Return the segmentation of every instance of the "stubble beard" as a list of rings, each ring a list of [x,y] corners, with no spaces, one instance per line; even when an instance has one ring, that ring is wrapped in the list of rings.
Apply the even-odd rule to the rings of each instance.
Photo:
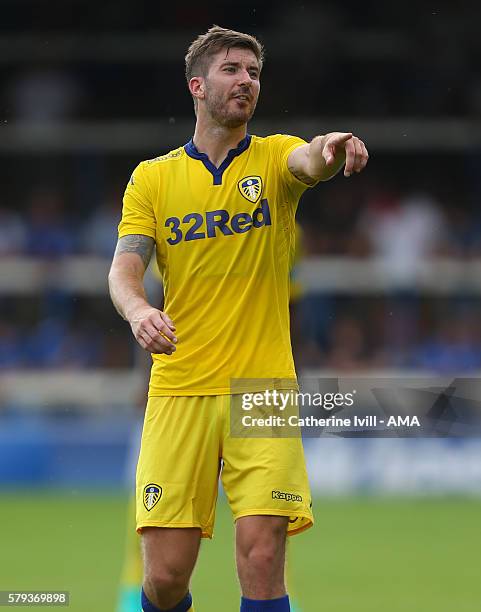
[[[215,94],[207,94],[205,99],[206,107],[211,117],[221,126],[229,128],[237,128],[249,122],[254,113],[256,103],[249,102],[249,105],[244,108],[239,108],[236,110],[230,110],[229,105],[231,102],[232,98],[224,98],[223,96],[213,93]]]

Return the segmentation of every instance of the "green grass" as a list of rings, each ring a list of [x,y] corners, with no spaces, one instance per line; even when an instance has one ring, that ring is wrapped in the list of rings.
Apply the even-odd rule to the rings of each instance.
[[[347,498],[341,499],[317,500],[315,507],[317,523],[314,529],[289,540],[290,591],[300,603],[304,612],[478,612],[481,608],[481,500],[450,498],[420,499]],[[0,495],[0,590],[27,589],[69,590],[71,594],[70,610],[78,612],[114,612],[125,538],[126,501],[122,498],[78,495],[13,493]],[[233,530],[229,511],[223,500],[218,507],[215,540],[202,542],[201,556],[192,586],[197,612],[236,612],[239,596],[233,561]],[[42,607],[43,610],[59,610],[52,607]]]

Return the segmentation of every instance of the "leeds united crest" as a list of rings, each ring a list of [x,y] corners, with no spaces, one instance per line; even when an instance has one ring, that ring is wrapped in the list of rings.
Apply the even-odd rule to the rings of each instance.
[[[143,500],[145,508],[149,511],[155,506],[160,499],[162,495],[162,487],[152,483],[144,487]]]
[[[255,204],[259,199],[262,193],[262,180],[260,176],[249,176],[243,178],[238,182],[238,186],[239,190],[243,197]]]

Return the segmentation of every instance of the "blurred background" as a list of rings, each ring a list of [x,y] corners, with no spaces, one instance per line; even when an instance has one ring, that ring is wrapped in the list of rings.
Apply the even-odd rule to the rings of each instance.
[[[127,325],[118,317],[108,297],[106,277],[115,246],[123,190],[135,165],[189,141],[194,125],[192,103],[185,84],[183,58],[190,41],[214,23],[255,34],[267,47],[260,102],[249,132],[261,135],[280,132],[310,137],[335,130],[352,131],[364,140],[371,154],[367,171],[345,180],[341,175],[303,196],[298,210],[302,256],[294,272],[296,291],[293,341],[299,374],[311,376],[478,376],[481,372],[481,45],[479,35],[481,12],[478,3],[423,2],[417,3],[264,1],[238,4],[184,2],[176,6],[145,0],[89,4],[75,0],[57,4],[25,0],[2,0],[0,30],[0,589],[70,589],[73,610],[114,610],[121,577],[132,464],[146,390],[146,363],[136,350]],[[305,442],[317,517],[316,529],[292,542],[292,587],[303,611],[398,610],[476,611],[481,603],[480,546],[481,445],[478,440],[322,439]],[[233,572],[231,518],[223,500],[219,503],[219,538],[205,545],[194,585],[199,611],[236,610],[238,594]],[[162,299],[154,277],[148,279],[154,301]]]

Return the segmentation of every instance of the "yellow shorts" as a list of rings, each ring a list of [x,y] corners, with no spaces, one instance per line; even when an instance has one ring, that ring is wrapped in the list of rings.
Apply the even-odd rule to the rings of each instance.
[[[235,520],[248,515],[272,515],[289,517],[288,535],[298,533],[313,525],[311,498],[301,438],[243,438],[230,436],[229,412],[231,395],[193,397],[179,396],[149,398],[146,410],[136,481],[136,523],[138,532],[147,526],[170,527],[200,527],[203,537],[212,538],[219,479],[219,474]]]

